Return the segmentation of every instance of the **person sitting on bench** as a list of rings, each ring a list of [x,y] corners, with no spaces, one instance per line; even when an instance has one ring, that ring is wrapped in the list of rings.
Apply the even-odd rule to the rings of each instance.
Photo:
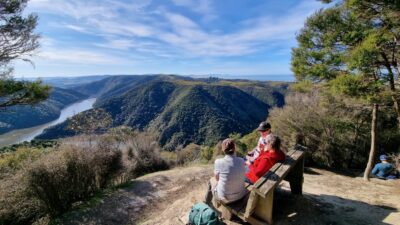
[[[252,150],[247,153],[246,157],[246,161],[248,161],[251,163],[258,157],[263,150],[267,143],[267,141],[266,140],[269,135],[273,135],[271,133],[271,127],[270,123],[265,122],[261,122],[259,126],[256,130],[259,132],[260,136],[256,147]]]
[[[235,156],[235,144],[232,139],[228,138],[222,142],[222,149],[225,155],[224,158],[218,159],[215,162],[214,169],[214,173],[215,177],[211,178],[208,184],[208,188],[207,193],[205,199],[205,203],[211,206],[210,204],[213,196],[217,201],[221,201],[224,203],[228,203],[233,202],[240,199],[245,196],[248,192],[244,185],[245,163],[244,159],[239,157]]]
[[[267,143],[263,150],[254,162],[246,161],[248,167],[248,171],[246,175],[245,181],[251,184],[253,184],[269,170],[276,163],[285,160],[285,154],[281,151],[280,147],[281,145],[281,141],[279,137],[274,135],[268,135],[266,139]]]

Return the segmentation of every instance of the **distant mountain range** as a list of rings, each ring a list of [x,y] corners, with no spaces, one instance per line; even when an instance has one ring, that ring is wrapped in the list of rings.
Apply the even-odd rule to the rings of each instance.
[[[95,75],[91,76],[87,76],[69,77],[53,77],[33,78],[30,77],[26,78],[20,78],[20,80],[35,81],[39,79],[43,81],[44,83],[49,85],[53,87],[68,88],[66,89],[71,88],[96,81],[101,80],[109,76],[110,75]]]
[[[126,125],[141,130],[147,130],[159,134],[159,140],[165,149],[172,150],[179,145],[186,145],[190,143],[205,144],[212,144],[232,133],[247,133],[256,128],[259,123],[267,118],[269,108],[276,106],[284,106],[284,96],[287,91],[288,83],[282,82],[270,82],[239,80],[229,80],[214,78],[194,78],[169,75],[155,76],[112,76],[89,83],[74,87],[74,90],[89,96],[97,96],[97,101],[93,110],[85,112],[88,116],[91,112],[95,113],[99,109],[105,110],[112,117],[112,126]],[[68,121],[48,129],[38,138],[42,139],[62,137],[77,134],[68,129]]]
[[[79,92],[72,90],[55,87],[53,87],[49,97],[46,101],[30,106],[31,105],[15,106],[9,107],[0,111],[0,134],[2,134],[12,130],[31,127],[49,122],[58,118],[60,114],[62,109],[68,105],[83,99],[87,98],[88,96]]]

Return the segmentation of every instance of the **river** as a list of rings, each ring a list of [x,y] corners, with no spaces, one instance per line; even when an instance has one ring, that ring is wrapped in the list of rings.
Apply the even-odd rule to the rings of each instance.
[[[96,98],[90,98],[70,105],[63,109],[61,111],[59,118],[53,121],[40,125],[33,127],[21,129],[14,130],[0,135],[0,147],[2,147],[26,141],[30,141],[43,132],[47,128],[63,122],[68,118],[82,112],[92,108]]]

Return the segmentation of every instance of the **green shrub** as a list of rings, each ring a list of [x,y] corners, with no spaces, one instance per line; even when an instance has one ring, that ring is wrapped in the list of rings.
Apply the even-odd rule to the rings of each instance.
[[[44,153],[42,150],[31,148],[22,147],[13,152],[11,152],[0,154],[0,224],[29,224],[44,214],[45,212],[43,205],[36,198],[32,198],[27,181],[26,170],[34,161],[39,160]]]
[[[0,224],[30,224],[42,217],[53,217],[65,212],[75,205],[90,198],[102,189],[122,184],[142,174],[169,168],[168,163],[160,157],[160,147],[156,141],[156,136],[152,134],[127,131],[113,131],[107,134],[99,136],[82,136],[65,139],[52,151],[45,152],[35,149],[22,149],[15,152],[1,155],[0,162]]]
[[[201,146],[191,143],[184,148],[180,150],[177,150],[176,155],[177,153],[177,164],[179,165],[183,165],[194,162],[199,161],[201,158]]]
[[[57,151],[52,154],[47,155],[37,162],[27,171],[28,183],[30,189],[33,195],[38,199],[46,206],[47,212],[51,215],[58,215],[69,209],[75,202],[84,200],[91,196],[97,191],[106,187],[111,178],[117,173],[117,171],[122,169],[121,160],[121,151],[106,148],[108,146],[102,146],[100,141],[98,145],[82,148],[81,146],[73,144],[63,144]]]
[[[165,150],[160,152],[160,156],[168,165],[172,166],[176,166],[177,164],[177,155],[175,151],[165,151]]]
[[[370,144],[370,109],[361,106],[354,100],[315,89],[312,93],[292,93],[286,97],[286,105],[282,108],[276,108],[271,111],[269,119],[271,121],[273,132],[281,137],[283,146],[289,149],[298,141],[298,137],[302,137],[302,143],[308,147],[306,160],[308,164],[337,169],[363,169],[368,159]],[[396,120],[395,113],[390,110],[385,110],[381,109],[378,120],[377,146],[379,152],[396,152],[400,142],[400,134],[395,122]]]
[[[201,159],[207,162],[209,162],[213,157],[214,151],[214,147],[206,146],[202,146],[201,149]]]
[[[148,173],[168,169],[170,165],[166,161],[162,159],[160,152],[161,152],[161,148],[157,141],[157,136],[153,134],[149,133],[137,133],[124,144],[123,150],[124,158],[124,164],[128,171],[134,176],[139,176]]]
[[[22,148],[18,148],[15,152],[12,152],[0,154],[0,180],[4,176],[12,174],[26,165],[28,165],[37,159],[44,154],[44,151],[35,148],[31,148],[21,147]]]
[[[26,175],[23,171],[19,171],[12,176],[5,179],[0,179],[0,224],[32,224],[36,220],[46,214],[46,211],[44,206],[38,199],[33,197],[29,191],[29,187]]]

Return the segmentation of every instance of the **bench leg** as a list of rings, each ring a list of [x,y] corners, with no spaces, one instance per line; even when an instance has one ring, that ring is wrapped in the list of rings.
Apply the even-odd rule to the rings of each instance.
[[[304,164],[304,157],[302,157],[297,163],[288,176],[288,181],[289,181],[292,194],[301,195],[302,195],[303,178]]]
[[[291,181],[290,183],[291,193],[297,195],[302,195],[302,181],[295,181],[297,182]]]
[[[217,210],[221,213],[221,217],[228,221],[230,221],[231,220],[233,215],[232,214],[224,205],[220,205]]]
[[[259,201],[257,202],[257,206],[253,215],[258,218],[268,223],[268,224],[272,224],[272,220],[273,204],[273,200],[274,192],[273,190],[269,192],[265,198],[266,199],[261,199],[263,198],[259,197]]]
[[[250,217],[253,213],[257,205],[259,196],[254,192],[252,190],[249,194],[249,198],[247,203],[245,211],[244,216],[246,219]]]

